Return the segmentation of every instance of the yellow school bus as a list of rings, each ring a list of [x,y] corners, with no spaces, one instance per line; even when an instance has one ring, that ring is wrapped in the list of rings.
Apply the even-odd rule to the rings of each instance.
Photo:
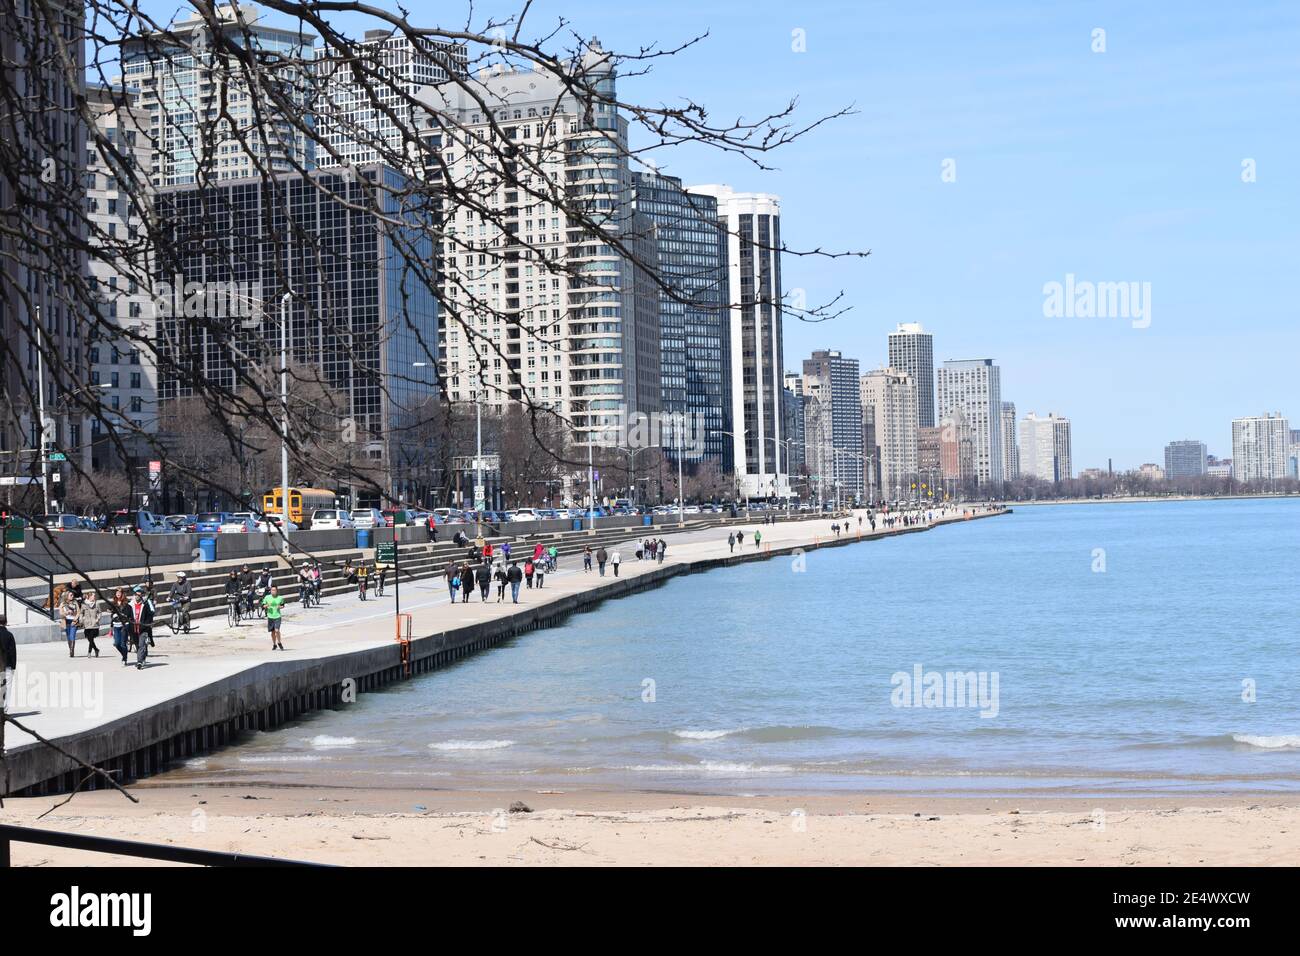
[[[334,492],[326,489],[289,487],[289,520],[301,528],[308,527],[312,513],[317,509],[327,509],[334,508],[337,497]],[[263,512],[269,514],[280,514],[284,512],[281,487],[277,486],[263,496]]]

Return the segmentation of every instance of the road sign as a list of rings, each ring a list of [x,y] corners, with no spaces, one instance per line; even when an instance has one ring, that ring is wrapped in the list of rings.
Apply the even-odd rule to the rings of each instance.
[[[390,564],[396,562],[396,543],[382,543],[375,546],[376,562]]]
[[[65,453],[51,452],[48,457],[50,462],[63,462],[67,460]]]
[[[4,534],[5,545],[10,548],[21,548],[25,546],[24,532],[26,523],[22,518],[10,518],[5,521]]]

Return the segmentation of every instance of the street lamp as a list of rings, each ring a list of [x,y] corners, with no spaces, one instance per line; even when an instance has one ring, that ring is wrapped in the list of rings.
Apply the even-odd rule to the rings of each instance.
[[[280,343],[280,386],[282,410],[281,489],[281,522],[283,534],[282,552],[287,559],[290,554],[289,536],[290,532],[289,521],[288,448],[289,412],[287,382],[287,361],[288,307],[293,295],[291,291],[286,291],[281,298],[280,309],[281,330]]]
[[[748,491],[747,487],[740,485],[738,477],[737,479],[737,486],[739,490],[743,491],[746,513],[749,510]],[[713,430],[710,434],[721,434],[726,435],[732,438],[734,443],[737,436],[734,432],[723,430]],[[741,437],[747,435],[749,430],[744,428],[740,433]],[[733,476],[735,471],[734,453],[733,455]]]

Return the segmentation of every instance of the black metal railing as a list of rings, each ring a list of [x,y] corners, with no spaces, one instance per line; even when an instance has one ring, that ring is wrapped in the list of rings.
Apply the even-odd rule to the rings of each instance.
[[[11,843],[17,842],[148,859],[210,867],[305,867],[328,866],[324,864],[244,854],[163,845],[0,824],[0,868],[11,867]]]

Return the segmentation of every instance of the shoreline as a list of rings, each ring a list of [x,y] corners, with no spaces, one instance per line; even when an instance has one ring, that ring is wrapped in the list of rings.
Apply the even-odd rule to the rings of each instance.
[[[453,791],[147,784],[131,787],[139,805],[109,790],[84,793],[39,821],[49,799],[6,799],[5,819],[16,825],[346,865],[688,865],[1289,865],[1300,851],[1300,796],[1047,798],[941,797],[924,795],[834,794],[723,797],[693,794],[626,792]],[[20,866],[88,866],[141,865],[141,860],[15,843],[13,864]],[[526,803],[529,812],[510,812],[513,801]]]
[[[1002,503],[1008,509],[1023,506],[1069,505],[1080,504],[1114,504],[1201,501],[1235,500],[1288,499],[1300,498],[1300,495],[1292,494],[1270,493],[1266,494],[1208,495],[1131,496],[1092,498],[1039,499],[1010,501]]]

